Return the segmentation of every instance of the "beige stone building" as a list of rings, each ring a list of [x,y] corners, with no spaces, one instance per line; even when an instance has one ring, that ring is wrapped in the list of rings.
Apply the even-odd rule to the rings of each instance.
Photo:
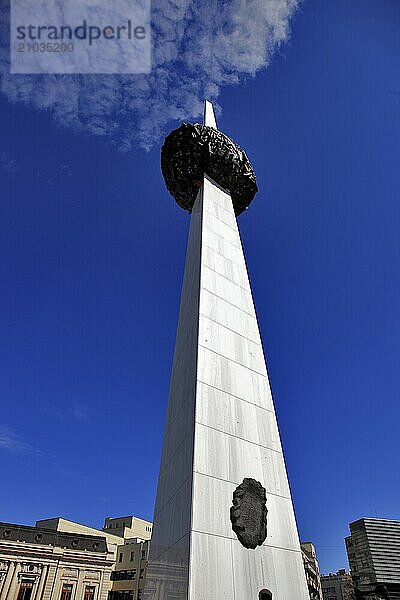
[[[106,519],[104,529],[100,530],[60,518],[37,521],[35,527],[4,523],[0,523],[0,600],[138,600],[142,599],[147,565],[148,541],[151,535],[152,523],[132,516],[113,519]]]
[[[135,538],[143,540],[150,540],[152,531],[152,523],[134,516],[128,516],[124,517],[116,517],[118,518],[107,517],[102,531],[127,539],[131,539]]]
[[[96,536],[85,533],[72,533],[55,529],[0,523],[0,600],[107,600],[111,585],[111,571],[115,563],[116,553],[116,546],[109,543],[104,535],[98,531]]]
[[[310,542],[302,542],[301,545],[302,555],[310,599],[311,600],[323,600],[322,590],[320,578],[319,567],[314,545]]]
[[[114,568],[111,574],[112,588],[108,598],[111,600],[141,600],[143,599],[148,557],[148,541],[143,541],[135,539],[125,541],[125,544],[118,547],[117,560]]]
[[[112,583],[112,587],[109,596],[109,600],[140,600],[143,598],[148,556],[148,546],[152,531],[152,523],[134,516],[116,517],[118,518],[106,517],[103,529],[104,531],[120,538],[120,542],[117,548],[117,553],[115,566],[111,575]]]

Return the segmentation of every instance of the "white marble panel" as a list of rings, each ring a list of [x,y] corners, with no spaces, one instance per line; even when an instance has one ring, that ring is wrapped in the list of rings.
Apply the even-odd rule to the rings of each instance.
[[[177,333],[179,333],[180,327],[183,321],[187,320],[187,315],[192,315],[195,319],[196,313],[196,309],[198,305],[200,262],[193,270],[193,275],[192,279],[185,279],[182,286],[182,298],[180,306],[179,319]]]
[[[181,370],[182,366],[182,361],[188,362],[189,359],[196,361],[197,355],[198,322],[191,315],[187,320],[186,327],[182,327],[182,331],[185,331],[185,336],[184,334],[177,336],[174,356],[171,374],[172,377],[176,369]]]
[[[182,403],[192,401],[194,404],[194,398],[192,398],[192,394],[195,388],[197,363],[197,357],[192,355],[192,357],[188,351],[188,356],[181,355],[181,359],[179,362],[179,367],[176,366],[172,372],[169,396],[167,415],[166,428],[170,427],[170,426],[182,408]]]
[[[196,422],[206,425],[219,431],[224,432],[255,443],[260,442],[257,418],[269,418],[269,414],[272,414],[249,403],[202,383],[198,382],[197,392],[196,413]]]
[[[210,198],[206,196],[204,204],[204,209],[209,212],[215,217],[233,229],[237,231],[237,225],[236,218],[234,214],[233,210],[228,210],[223,206],[219,203],[214,201],[214,198]]]
[[[240,239],[236,230],[230,227],[220,220],[215,218],[212,214],[207,211],[204,211],[203,216],[203,226],[208,228],[212,232],[226,240],[237,247],[241,249],[241,243]]]
[[[281,452],[282,450],[275,414],[271,411],[259,407],[208,385],[198,382],[196,409],[196,421],[222,431],[261,445],[268,448]]]
[[[282,453],[282,447],[275,413],[256,406],[256,408],[258,433],[260,442],[260,445],[276,450]]]
[[[264,545],[295,550],[299,550],[299,542],[296,523],[291,499],[267,493],[268,523],[268,532]]]
[[[277,451],[262,447],[260,447],[260,451],[263,475],[262,480],[266,489],[267,493],[274,494],[288,498],[291,497],[284,458],[282,453]]]
[[[231,540],[232,550],[234,582],[235,598],[240,599],[258,599],[259,593],[262,589],[267,589],[272,592],[274,600],[276,599],[277,587],[273,558],[275,549],[265,546],[259,547],[254,550],[249,550],[243,547],[238,540]],[[297,600],[297,595],[293,594],[282,600]]]
[[[252,382],[252,388],[254,396],[254,403],[263,408],[270,410],[274,410],[272,395],[268,378],[268,375],[262,376],[252,370],[251,374]]]
[[[192,517],[192,527],[194,531],[205,533],[232,539],[236,539],[236,536],[232,530],[230,519],[230,507],[232,504],[233,493],[237,486],[235,484],[207,476],[195,472],[194,477],[193,510]]]
[[[261,344],[256,318],[252,315],[247,314],[239,308],[224,300],[218,297],[214,294],[203,288],[202,287],[200,301],[200,316],[205,316],[216,322],[249,339],[258,344]]]
[[[203,245],[202,254],[202,264],[207,266],[223,277],[229,280],[250,292],[250,286],[246,270],[232,261],[226,258],[211,248]]]
[[[274,600],[309,600],[300,551],[281,549],[264,546],[253,551],[246,550],[238,541],[232,541],[232,548],[235,594],[235,598],[258,598],[259,592],[263,589],[267,589],[272,592]]]
[[[146,583],[144,597],[145,600],[165,600],[170,597],[176,600],[187,600],[188,596],[189,566],[189,541],[190,535],[188,534],[171,547],[165,550],[157,560],[152,560],[152,543],[150,543],[150,549],[149,562],[146,577]]]
[[[156,515],[172,497],[188,478],[192,476],[193,464],[193,455],[194,441],[193,442],[194,429],[193,422],[189,431],[183,430],[179,436],[176,436],[179,440],[177,448],[174,453],[166,454],[160,470],[157,491],[157,498],[155,510]]]
[[[234,589],[234,576],[232,567],[231,544],[230,540],[196,532],[192,532],[190,588],[190,600],[231,600],[235,598]]]
[[[254,371],[266,376],[267,374],[263,352],[261,344],[255,343],[225,327],[205,317],[201,317],[199,325],[199,344]]]
[[[175,420],[168,423],[165,429],[163,441],[163,447],[160,468],[161,472],[164,469],[181,444],[183,439],[188,433],[193,431],[195,415],[194,402],[194,388],[192,393],[186,397],[186,401],[183,401],[179,411],[176,415]]]
[[[204,179],[204,190],[206,199],[211,199],[215,203],[216,203],[226,210],[230,210],[233,212],[232,200],[229,194],[224,190],[211,178],[206,175]]]
[[[203,236],[202,243],[203,247],[209,247],[240,267],[246,269],[245,259],[241,247],[234,245],[220,236],[214,233],[206,227],[203,227]]]
[[[196,431],[195,449],[194,458],[194,468],[196,472],[228,481],[237,485],[242,482],[245,477],[251,477],[264,484],[263,464],[261,458],[260,448],[258,445],[199,424],[197,424]]]
[[[200,346],[198,350],[198,380],[211,386],[266,409],[273,410],[272,397],[267,378],[239,364]]]
[[[255,315],[254,307],[251,294],[243,288],[235,284],[229,280],[220,276],[216,272],[204,265],[203,264],[201,271],[201,287],[223,299],[253,316]]]
[[[276,600],[287,600],[291,599],[302,600],[309,600],[309,594],[300,549],[296,552],[287,550],[275,549],[273,555],[273,566],[277,585]]]
[[[194,460],[194,468],[196,472],[228,481],[238,486],[247,476],[261,482],[267,493],[290,498],[290,494],[284,462],[282,454],[248,441],[202,425],[198,423],[196,429]]]
[[[190,530],[191,499],[192,493],[192,480],[189,479],[178,489],[176,493],[164,507],[155,515],[153,529],[151,546],[152,548],[152,560],[157,560],[168,548],[172,546]]]

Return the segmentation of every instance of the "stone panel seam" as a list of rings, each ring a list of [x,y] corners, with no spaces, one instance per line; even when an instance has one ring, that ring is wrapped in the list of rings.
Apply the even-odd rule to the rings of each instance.
[[[214,205],[226,212],[228,216],[232,218],[233,216],[236,221],[236,217],[234,217],[234,212],[233,207],[232,200],[230,195],[229,192],[224,191],[222,190],[230,200],[230,206],[228,207],[222,205],[215,200],[215,197],[212,198],[211,201]]]
[[[269,409],[249,401],[224,390],[208,383],[203,381],[200,379],[198,379],[198,382],[203,384],[204,385],[217,390],[232,397],[247,403],[251,405],[266,411],[273,414],[276,419],[275,412],[273,409]]]
[[[186,398],[177,406],[176,411],[174,417],[169,420],[166,424],[166,425],[164,433],[164,439],[171,429],[174,426],[175,422],[180,415],[185,405],[187,405],[187,398]],[[193,383],[193,387],[188,391],[188,396],[193,393],[194,395],[195,391],[195,386]],[[168,415],[167,413],[167,417],[168,419]],[[193,405],[194,407],[194,402]]]
[[[227,239],[211,229],[205,224],[204,223],[203,228],[206,229],[212,235],[214,235],[222,239],[224,242],[229,244],[240,251],[243,251],[241,245],[234,244],[234,243]]]
[[[196,474],[213,479],[227,483],[228,483],[234,486],[238,486],[238,485],[243,482],[239,481],[232,481],[225,479],[196,470]],[[266,490],[266,494],[272,496],[280,498],[291,501],[291,496],[286,496],[282,494],[279,494]]]
[[[189,475],[175,491],[163,505],[155,514],[154,516],[159,515],[170,502],[180,491],[191,477],[192,477],[193,473],[193,470]]]
[[[233,285],[237,286],[237,287],[245,292],[249,295],[251,299],[253,304],[255,304],[254,303],[251,292],[249,286],[245,287],[237,283],[228,277],[227,277],[214,269],[207,264],[205,263],[202,265],[204,266],[217,275],[228,281]]]
[[[149,565],[154,563],[158,561],[162,556],[172,548],[177,545],[180,541],[190,534],[190,531],[187,531],[184,535],[179,538],[175,543],[171,545],[165,550],[155,558],[148,562]]]
[[[227,356],[213,350],[208,347],[203,345],[204,344],[199,344],[199,348],[200,347],[229,361],[242,367],[262,377],[267,381],[269,387],[269,381],[267,375],[255,370],[250,367],[231,358]]]
[[[254,313],[256,311],[250,312],[249,312],[242,307],[232,303],[227,300],[208,288],[203,284],[201,289],[205,290],[216,297],[230,305],[240,310],[244,313],[256,319],[257,322],[257,320]],[[233,285],[237,285],[235,284],[234,284],[229,280]],[[213,270],[208,267],[210,270]],[[239,289],[243,289],[245,288],[241,288]],[[258,327],[258,322],[257,325]]]
[[[277,450],[268,446],[266,446],[258,442],[254,442],[231,433],[227,432],[221,430],[206,424],[201,421],[196,419],[196,423],[208,428],[214,431],[216,431],[224,435],[225,435],[239,439],[255,446],[267,449],[280,455],[283,456],[283,452],[281,450]]]
[[[167,467],[171,464],[172,460],[177,453],[181,448],[186,441],[190,434],[192,434],[194,430],[194,426],[193,425],[190,429],[182,439],[179,444],[175,449],[173,453],[174,454],[171,454],[170,458],[167,463],[166,462],[162,469],[160,465],[160,475],[165,471]]]
[[[217,321],[202,313],[200,313],[200,316],[203,317],[225,329],[256,345],[263,351],[263,349],[262,345],[260,341],[255,341],[255,340],[243,335],[240,333],[223,324],[218,321]],[[265,361],[265,356],[264,359]]]
[[[220,534],[216,534],[193,529],[192,528],[192,532],[202,535],[216,537],[230,540],[234,542],[236,541],[240,543],[239,541],[232,537],[225,536]],[[292,552],[300,555],[301,557],[301,550],[279,546],[264,543],[261,547],[270,548],[272,548],[289,552]]]
[[[219,255],[220,256],[225,260],[233,264],[234,266],[243,271],[246,275],[248,277],[247,267],[243,266],[242,266],[229,258],[214,248],[208,245],[209,244],[204,244],[204,247]],[[242,253],[238,247],[237,249],[239,252],[239,254],[243,254]]]
[[[238,234],[238,228],[231,225],[230,225],[215,215],[214,215],[209,211],[206,208],[204,212],[207,213],[214,221],[214,219],[218,221],[231,230],[237,234]]]

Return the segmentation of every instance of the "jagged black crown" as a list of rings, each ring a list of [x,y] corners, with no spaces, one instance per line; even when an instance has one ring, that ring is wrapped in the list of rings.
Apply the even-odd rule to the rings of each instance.
[[[180,127],[172,131],[165,139],[161,153],[161,167],[164,179],[168,190],[180,207],[190,212],[196,199],[204,174],[210,177],[231,195],[235,214],[239,215],[249,206],[258,189],[254,172],[250,162],[243,150],[225,134],[207,125],[183,123]]]

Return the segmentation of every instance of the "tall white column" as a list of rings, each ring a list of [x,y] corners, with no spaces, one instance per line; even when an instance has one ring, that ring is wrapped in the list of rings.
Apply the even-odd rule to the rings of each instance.
[[[8,593],[6,596],[7,600],[14,600],[17,596],[17,592],[19,584],[18,579],[18,572],[19,574],[21,568],[21,564],[17,561],[14,571]]]
[[[271,590],[273,600],[309,600],[296,524],[269,381],[242,246],[230,195],[206,175],[192,212],[183,286],[155,511],[145,596],[146,600],[258,600],[260,590]],[[268,514],[267,538],[257,549],[247,549],[241,544],[232,528],[230,517],[233,493],[246,477],[260,482],[266,491]],[[216,127],[208,106],[206,110],[206,124]]]
[[[14,573],[15,572],[16,564],[15,562],[10,562],[8,570],[4,580],[3,585],[1,589],[0,600],[6,600],[11,581]]]
[[[32,597],[32,600],[42,600],[43,591],[45,586],[47,575],[48,566],[47,565],[43,565],[42,570],[39,581],[36,583],[34,593]]]

